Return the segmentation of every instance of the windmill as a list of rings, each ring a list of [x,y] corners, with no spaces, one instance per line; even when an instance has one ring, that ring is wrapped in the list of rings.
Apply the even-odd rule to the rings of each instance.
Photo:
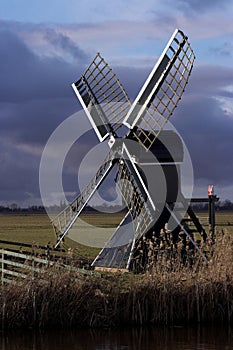
[[[149,75],[133,103],[129,99],[118,78],[98,52],[96,56],[79,80],[71,84],[100,142],[108,140],[110,150],[105,159],[93,178],[80,194],[57,216],[53,220],[53,225],[57,238],[56,247],[60,244],[102,183],[114,167],[118,169],[115,180],[127,208],[127,212],[115,231],[93,262],[93,266],[98,267],[125,268],[129,270],[136,242],[144,235],[150,234],[151,230],[162,228],[166,222],[170,221],[174,227],[182,227],[184,231],[200,254],[205,258],[187,230],[183,228],[180,215],[174,210],[177,202],[185,206],[187,202],[180,190],[180,175],[179,164],[183,159],[183,146],[179,136],[173,132],[164,130],[165,125],[176,107],[184,91],[190,75],[195,57],[187,38],[181,30],[175,29],[162,54]],[[203,229],[191,208],[187,206],[188,212],[199,232],[203,234]],[[127,133],[122,134],[127,127]]]

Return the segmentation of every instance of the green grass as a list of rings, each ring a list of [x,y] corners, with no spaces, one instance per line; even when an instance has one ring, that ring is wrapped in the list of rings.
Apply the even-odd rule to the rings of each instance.
[[[5,240],[13,242],[17,242],[44,246],[49,243],[53,246],[56,242],[56,238],[49,217],[45,214],[2,214],[0,217],[0,240]],[[65,239],[65,246],[73,248],[77,254],[93,258],[97,255],[106,240],[111,234],[122,218],[122,214],[103,214],[89,213],[81,216],[81,220],[79,222],[71,232],[71,236],[75,235],[75,241],[68,238]],[[14,247],[8,245],[9,249]]]
[[[66,238],[65,245],[71,247],[80,255],[86,256],[93,258],[97,255],[104,243],[114,230],[121,220],[123,214],[88,213],[81,216],[81,219],[75,228],[75,233],[71,230],[71,237],[75,235],[75,240],[71,240],[70,238]],[[30,244],[36,244],[44,246],[50,242],[52,246],[55,244],[56,240],[49,217],[45,214],[15,214],[0,214],[0,240],[5,240],[14,242],[18,242]],[[233,223],[233,212],[223,212],[219,213],[216,213],[216,218],[217,230],[226,229],[231,233],[233,233],[233,226],[229,226],[228,223]],[[208,213],[197,213],[198,217],[203,219],[203,223],[207,223],[207,219]],[[12,248],[9,245],[8,248]]]
[[[221,225],[225,225],[229,223],[232,225],[233,225],[233,212],[224,211],[222,212],[216,212],[216,224],[217,226]],[[203,219],[203,222],[207,222],[208,220],[208,212],[200,212],[195,214],[201,219]]]
[[[49,219],[46,214],[7,214],[3,215],[0,215],[0,240],[8,240],[14,242],[19,242],[26,243],[30,244],[35,243],[42,245],[44,245],[55,238],[52,231],[52,227]]]

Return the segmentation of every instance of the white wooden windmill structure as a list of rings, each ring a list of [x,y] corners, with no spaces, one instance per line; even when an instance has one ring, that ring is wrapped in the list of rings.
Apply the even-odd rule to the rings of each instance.
[[[127,208],[126,214],[114,233],[93,262],[93,266],[113,267],[129,269],[136,241],[156,227],[160,228],[166,222],[170,219],[175,225],[181,226],[181,220],[178,213],[174,211],[174,203],[178,201],[184,204],[185,199],[180,190],[179,162],[183,160],[183,149],[181,140],[175,133],[162,130],[169,119],[182,96],[191,73],[195,57],[187,38],[183,32],[177,29],[173,33],[164,50],[132,104],[129,99],[119,80],[99,53],[78,81],[71,84],[100,142],[108,139],[110,150],[95,176],[79,195],[52,221],[57,237],[57,246],[60,244],[92,197],[113,167],[117,168],[116,182]],[[189,214],[197,225],[198,230],[203,230],[190,207]],[[165,182],[166,191],[161,190],[161,181],[157,181],[157,177],[161,177],[158,171],[163,172],[162,188]],[[127,127],[128,131],[122,136],[122,130]]]

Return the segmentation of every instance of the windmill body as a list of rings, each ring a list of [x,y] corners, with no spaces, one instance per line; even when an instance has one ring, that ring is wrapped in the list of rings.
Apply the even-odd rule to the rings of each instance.
[[[182,96],[193,66],[194,55],[187,38],[182,31],[176,29],[171,37],[162,54],[149,75],[133,103],[129,99],[119,80],[99,53],[78,81],[71,84],[100,142],[107,140],[110,148],[109,153],[94,177],[87,186],[53,221],[54,228],[57,235],[57,246],[61,243],[80,214],[106,177],[113,168],[117,167],[115,181],[127,208],[125,216],[112,236],[93,262],[93,266],[99,267],[122,268],[129,269],[134,252],[136,242],[144,235],[149,235],[153,229],[162,227],[170,218],[176,226],[182,225],[179,216],[174,210],[175,204],[186,200],[181,192],[180,165],[183,160],[183,145],[179,136],[172,131],[164,130],[165,125],[172,114]],[[122,137],[122,133],[125,128],[129,129]]]

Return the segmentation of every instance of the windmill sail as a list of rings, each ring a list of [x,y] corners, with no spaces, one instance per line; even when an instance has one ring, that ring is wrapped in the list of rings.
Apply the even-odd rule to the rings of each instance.
[[[135,237],[133,224],[131,216],[128,210],[123,219],[120,223],[110,239],[109,239],[104,247],[100,252],[93,262],[91,266],[110,268],[125,269],[129,267],[130,259],[134,246],[135,242]]]
[[[116,161],[115,158],[115,153],[111,150],[107,156],[103,163],[99,168],[95,175],[89,183],[79,195],[72,201],[67,205],[65,209],[60,212],[53,220],[52,223],[56,236],[57,234],[57,239],[56,248],[60,244],[63,239],[68,233],[71,228],[85,207],[113,167]]]
[[[173,112],[182,96],[190,75],[195,57],[187,38],[181,30],[175,30],[163,52],[147,79],[131,107],[123,122],[128,127],[132,130],[131,135],[143,145],[148,150],[149,150]]]
[[[115,180],[125,204],[128,209],[125,216],[109,240],[93,262],[92,265],[98,267],[128,269],[130,265],[131,257],[132,256],[136,240],[146,233],[154,221],[154,216],[156,209],[154,204],[147,189],[146,184],[135,164],[132,157],[129,152],[127,146],[123,143],[122,147],[121,158],[118,163],[118,172]]]
[[[120,127],[130,107],[130,101],[119,80],[99,53],[98,53],[85,72],[78,81],[72,84],[74,90],[90,121],[98,137],[101,142],[107,138],[110,134],[114,135],[116,130]]]
[[[119,168],[115,181],[120,191],[122,197],[131,215],[134,227],[134,230],[136,239],[143,235],[148,229],[154,220],[155,214],[157,210],[153,201],[147,189],[147,185],[141,173],[140,173],[133,160],[126,145],[124,143],[122,149],[123,147],[122,157],[120,161]]]

